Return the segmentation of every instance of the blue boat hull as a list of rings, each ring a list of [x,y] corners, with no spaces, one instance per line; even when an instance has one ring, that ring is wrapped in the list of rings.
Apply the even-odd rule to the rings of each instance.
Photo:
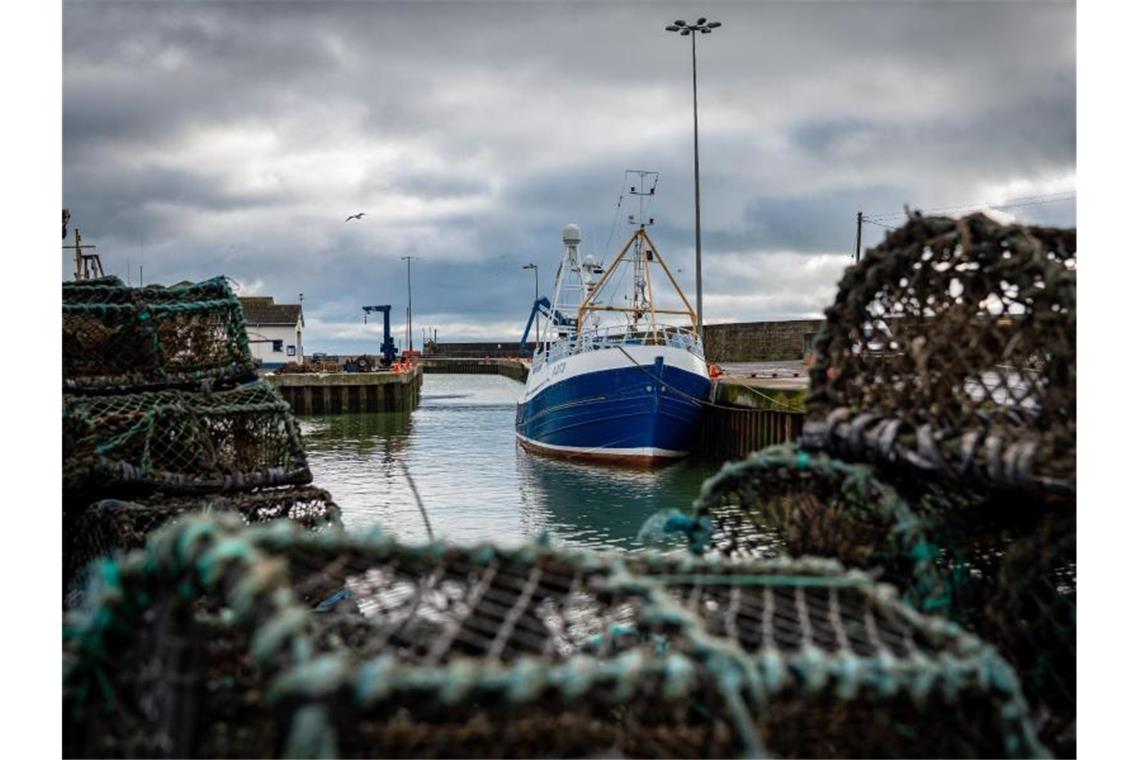
[[[516,431],[521,443],[528,449],[571,457],[646,463],[677,458],[689,453],[695,441],[702,409],[701,402],[707,398],[710,384],[707,377],[659,361],[649,366],[612,367],[574,376],[551,385],[516,407]]]

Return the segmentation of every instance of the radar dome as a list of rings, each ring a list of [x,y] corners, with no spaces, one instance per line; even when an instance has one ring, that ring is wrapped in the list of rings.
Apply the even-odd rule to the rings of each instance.
[[[582,262],[583,266],[591,270],[597,266],[597,259],[592,255],[588,254],[583,258]]]
[[[562,234],[562,238],[564,243],[568,244],[580,242],[582,238],[580,228],[575,224],[569,224],[564,227]]]

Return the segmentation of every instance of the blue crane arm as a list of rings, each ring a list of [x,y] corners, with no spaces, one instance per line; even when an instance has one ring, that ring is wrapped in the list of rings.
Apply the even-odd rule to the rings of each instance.
[[[544,316],[560,326],[569,326],[577,324],[575,320],[563,315],[557,310],[553,310],[550,301],[544,296],[535,301],[523,335],[520,341],[520,354],[525,355],[527,339],[538,315]]]
[[[520,355],[525,356],[526,352],[526,343],[531,329],[535,321],[536,316],[540,313],[540,309],[544,306],[549,308],[550,304],[547,298],[543,297],[534,302],[528,321],[520,342]]]

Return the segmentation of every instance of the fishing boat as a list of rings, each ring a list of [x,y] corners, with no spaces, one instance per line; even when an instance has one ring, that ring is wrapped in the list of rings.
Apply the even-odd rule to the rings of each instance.
[[[710,376],[696,324],[696,314],[647,230],[654,220],[644,220],[644,207],[640,217],[629,217],[635,229],[612,262],[605,267],[592,256],[580,256],[581,230],[576,224],[567,225],[562,233],[563,253],[557,271],[552,299],[537,298],[521,342],[525,346],[532,327],[537,326],[537,340],[526,385],[516,409],[516,436],[527,451],[572,458],[636,465],[653,465],[672,461],[689,454],[695,442],[702,409],[710,390]],[[639,193],[633,185],[631,195],[651,195],[653,189]],[[666,297],[674,303],[658,305]]]

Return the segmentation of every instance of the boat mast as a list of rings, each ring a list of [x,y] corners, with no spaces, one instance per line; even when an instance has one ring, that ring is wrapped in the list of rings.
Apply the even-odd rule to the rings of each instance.
[[[646,252],[641,237],[637,236],[634,242],[634,262],[632,329],[637,334],[639,320],[648,315],[652,332],[656,333],[655,317],[653,311],[652,287]],[[625,175],[628,182],[632,176],[637,176],[636,185],[630,185],[629,194],[638,198],[638,213],[636,218],[631,213],[628,218],[628,223],[640,229],[644,229],[646,225],[646,201],[654,195],[659,176],[658,172],[642,170],[626,170]],[[648,224],[652,225],[653,221],[650,217]],[[650,184],[646,190],[647,180]]]
[[[660,173],[646,170],[626,170],[626,184],[630,195],[638,197],[639,210],[637,215],[629,214],[626,222],[637,228],[599,280],[590,288],[577,313],[578,331],[582,331],[586,316],[598,312],[613,312],[624,313],[634,333],[638,332],[638,324],[641,319],[649,319],[649,336],[655,341],[661,332],[657,316],[668,314],[688,316],[694,332],[697,324],[696,313],[648,233],[647,228],[654,224],[654,218],[646,216],[647,206],[654,195]],[[612,278],[619,265],[626,261],[627,254],[634,269],[632,303],[630,307],[603,306],[597,303],[598,296]],[[683,304],[684,309],[659,309],[656,305],[652,277],[653,264],[660,267]],[[630,184],[631,175],[637,175],[634,184]]]

